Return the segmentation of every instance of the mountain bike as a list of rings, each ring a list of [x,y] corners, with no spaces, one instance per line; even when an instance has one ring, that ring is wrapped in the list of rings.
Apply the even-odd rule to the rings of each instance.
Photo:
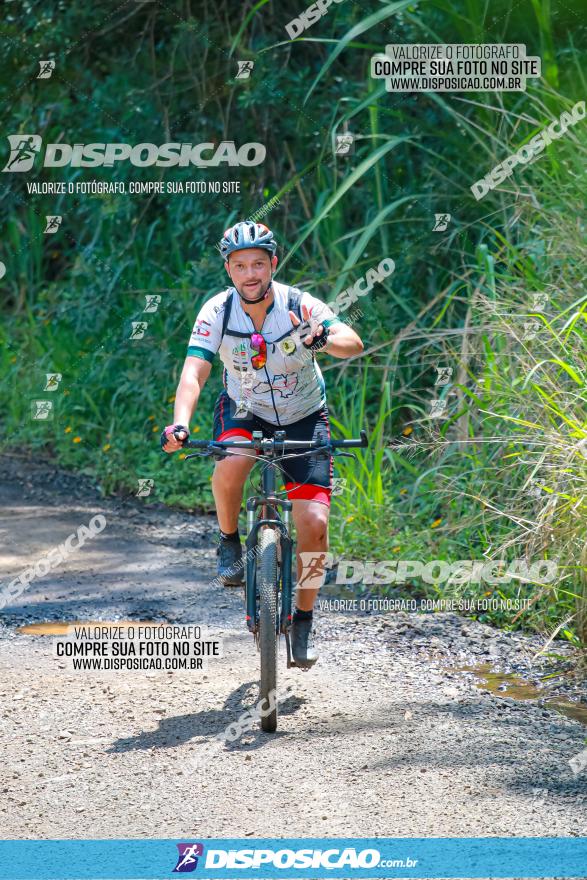
[[[354,454],[338,450],[349,448],[365,448],[368,444],[366,432],[361,430],[361,439],[333,440],[321,437],[315,440],[287,440],[285,430],[276,431],[273,438],[265,438],[260,430],[253,432],[251,440],[231,439],[225,441],[197,440],[184,441],[183,448],[203,450],[186,456],[186,460],[194,457],[209,456],[219,460],[230,455],[242,455],[253,449],[259,459],[254,466],[261,465],[261,479],[257,494],[248,498],[246,503],[247,527],[245,566],[245,598],[247,627],[254,636],[260,655],[260,699],[265,708],[261,713],[261,726],[265,732],[274,732],[277,728],[278,707],[277,700],[277,664],[279,637],[282,633],[285,637],[288,668],[296,665],[292,659],[289,632],[292,622],[292,554],[293,542],[290,531],[290,515],[293,503],[276,490],[276,472],[287,459],[298,457],[324,457],[335,456],[356,458]]]

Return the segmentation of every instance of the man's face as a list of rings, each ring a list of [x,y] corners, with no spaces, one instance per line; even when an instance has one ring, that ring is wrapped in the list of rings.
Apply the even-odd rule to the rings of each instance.
[[[252,300],[256,299],[268,288],[271,278],[271,274],[277,266],[277,256],[271,258],[269,253],[259,248],[250,248],[241,250],[229,255],[228,261],[225,267],[235,287],[244,298]]]

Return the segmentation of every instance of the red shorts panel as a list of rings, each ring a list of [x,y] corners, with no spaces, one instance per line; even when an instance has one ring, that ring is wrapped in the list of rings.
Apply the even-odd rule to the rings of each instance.
[[[224,431],[215,439],[218,441],[222,441],[238,436],[251,440],[252,438],[252,433],[244,428],[233,428]]]
[[[288,482],[284,484],[287,491],[287,496],[289,500],[308,500],[317,501],[330,506],[331,488],[309,483],[300,485],[292,482]]]

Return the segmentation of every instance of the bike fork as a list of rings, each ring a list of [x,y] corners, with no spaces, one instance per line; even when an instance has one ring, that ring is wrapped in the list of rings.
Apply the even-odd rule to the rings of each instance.
[[[292,553],[293,543],[290,533],[290,517],[292,506],[292,501],[271,498],[270,506],[281,507],[283,512],[283,519],[262,516],[260,519],[255,520],[255,514],[258,507],[268,503],[266,499],[251,497],[246,503],[247,517],[246,560],[246,620],[249,630],[255,634],[257,627],[256,610],[257,587],[256,583],[258,530],[265,524],[274,527],[280,532],[281,612],[277,631],[285,634],[289,657],[289,644],[288,631],[292,621]]]
[[[293,542],[291,537],[290,522],[291,502],[287,500],[284,504],[283,518],[285,529],[281,536],[282,572],[282,596],[280,629],[285,638],[287,662],[287,669],[296,665],[292,659],[290,636],[290,629],[292,622],[292,602],[293,598],[292,567]]]

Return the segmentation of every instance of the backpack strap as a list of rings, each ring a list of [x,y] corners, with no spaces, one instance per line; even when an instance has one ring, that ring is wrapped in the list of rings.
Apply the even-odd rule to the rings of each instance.
[[[288,311],[292,311],[294,313],[302,324],[303,320],[301,312],[301,302],[302,292],[296,288],[288,287]],[[290,336],[292,331],[293,330],[289,329],[279,337],[271,342],[273,345]]]
[[[227,335],[239,338],[250,338],[250,332],[244,332],[229,330],[228,326],[234,298],[234,291],[228,295],[225,301],[224,314],[223,314],[220,345],[225,335]]]
[[[228,330],[228,326],[234,297],[234,290],[227,298],[225,302],[221,333],[221,342],[225,335],[241,338],[249,338],[250,333],[246,332],[232,331]],[[293,311],[296,316],[302,323],[301,304],[302,293],[298,288],[288,287],[288,310]],[[273,342],[277,342],[289,335],[291,331],[285,331],[287,332]]]
[[[301,302],[302,292],[296,288],[288,287],[288,310],[292,310],[301,323],[302,320],[301,309]]]
[[[233,300],[234,292],[226,297],[225,303],[222,323],[221,334],[221,342],[226,332],[230,315],[232,308],[232,304]]]

